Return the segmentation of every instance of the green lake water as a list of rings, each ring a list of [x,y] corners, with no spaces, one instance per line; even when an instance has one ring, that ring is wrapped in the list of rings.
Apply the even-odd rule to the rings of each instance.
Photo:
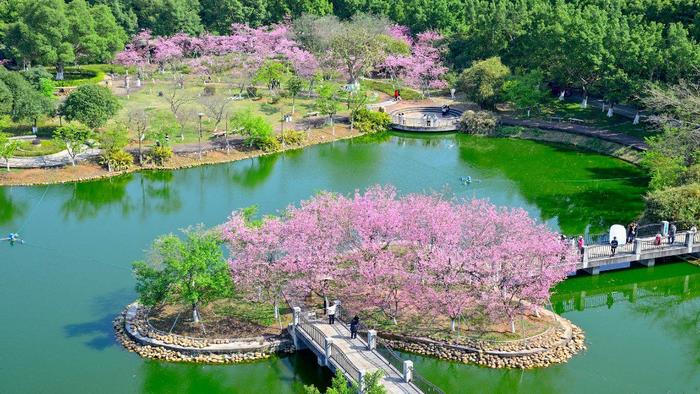
[[[535,142],[447,135],[421,136],[389,134],[335,143],[233,163],[169,172],[144,172],[103,181],[42,187],[0,187],[0,234],[18,230],[27,241],[25,245],[0,244],[0,305],[2,312],[0,331],[0,393],[192,393],[299,393],[304,384],[327,385],[330,374],[316,366],[315,357],[302,353],[245,365],[215,366],[172,364],[146,361],[121,349],[114,339],[111,322],[116,314],[135,297],[129,263],[142,257],[154,237],[197,223],[218,225],[235,209],[256,204],[261,213],[273,213],[325,189],[345,193],[376,184],[393,184],[402,192],[428,192],[436,190],[466,198],[489,198],[494,204],[522,207],[539,220],[568,234],[601,231],[612,223],[626,223],[641,213],[646,180],[636,167],[608,157]],[[570,279],[559,286],[553,300],[554,308],[586,330],[589,350],[564,365],[533,371],[501,371],[414,357],[418,371],[450,393],[477,392],[691,392],[700,390],[700,268],[682,263]],[[458,183],[461,176],[471,176],[475,182],[467,186]]]

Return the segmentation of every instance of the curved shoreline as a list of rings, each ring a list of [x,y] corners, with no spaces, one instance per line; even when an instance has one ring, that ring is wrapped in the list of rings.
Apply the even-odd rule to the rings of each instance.
[[[379,336],[395,349],[439,359],[494,368],[517,368],[524,369],[544,367],[568,361],[572,357],[586,348],[583,331],[568,320],[544,309],[541,313],[547,314],[557,322],[560,326],[528,338],[513,341],[493,342],[475,340],[467,344],[454,344],[425,338],[411,337],[379,332]],[[147,321],[147,310],[137,303],[131,303],[114,321],[114,328],[118,340],[128,351],[136,353],[145,358],[176,362],[211,363],[220,364],[245,362],[266,359],[276,353],[292,353],[296,351],[288,334],[276,337],[237,338],[217,339],[192,338],[157,332]]]
[[[61,178],[50,181],[39,181],[33,182],[15,181],[5,182],[7,177],[6,172],[0,172],[0,186],[41,186],[59,184],[84,182],[102,180],[143,171],[160,170],[170,171],[198,167],[208,165],[223,164],[306,148],[312,146],[350,139],[363,135],[356,130],[352,132],[348,130],[335,136],[328,134],[330,138],[326,138],[325,133],[318,135],[302,144],[288,147],[272,152],[266,152],[259,150],[243,151],[232,149],[229,154],[219,149],[203,150],[202,160],[197,160],[197,153],[175,154],[171,162],[163,166],[134,166],[128,170],[108,172],[103,168],[91,162],[79,164],[75,167],[70,167],[30,169],[20,169],[20,171],[39,171],[45,173],[53,171],[69,171],[73,168],[91,168],[94,173],[86,176]]]

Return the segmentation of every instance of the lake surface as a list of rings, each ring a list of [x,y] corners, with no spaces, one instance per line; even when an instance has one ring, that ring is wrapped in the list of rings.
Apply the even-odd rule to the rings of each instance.
[[[535,142],[448,135],[424,136],[389,134],[323,145],[234,163],[168,172],[144,172],[101,181],[43,187],[0,187],[0,235],[16,230],[28,241],[25,245],[0,244],[0,304],[2,311],[0,366],[0,393],[134,392],[161,393],[299,393],[305,384],[327,385],[330,375],[316,366],[315,357],[302,353],[247,365],[215,366],[172,364],[147,361],[123,350],[115,341],[110,322],[135,296],[130,264],[141,257],[156,236],[195,224],[218,225],[234,210],[256,204],[261,213],[274,213],[321,190],[349,193],[376,184],[393,184],[402,192],[440,191],[463,198],[488,198],[495,204],[521,207],[553,228],[571,234],[601,230],[613,223],[625,224],[641,213],[647,179],[636,167],[608,157]],[[571,279],[560,285],[552,303],[587,332],[590,350],[565,365],[534,371],[501,371],[415,358],[418,370],[449,392],[574,391],[620,392],[696,391],[700,389],[700,326],[690,321],[700,310],[698,287],[700,269],[684,263]],[[575,300],[582,293],[606,292],[603,306],[577,309]],[[632,282],[644,290],[632,301],[621,299]],[[459,183],[460,176],[471,176],[474,182],[466,186]],[[611,307],[606,293],[613,294]]]

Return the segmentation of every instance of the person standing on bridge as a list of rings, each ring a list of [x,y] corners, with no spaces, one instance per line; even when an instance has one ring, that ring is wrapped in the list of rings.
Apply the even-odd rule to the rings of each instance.
[[[676,224],[672,223],[669,228],[668,237],[668,243],[671,245],[675,243],[675,239],[677,230]]]
[[[359,317],[356,315],[351,321],[350,323],[351,339],[353,339],[357,338],[357,334],[359,327]]]
[[[584,238],[581,236],[578,237],[577,245],[581,255],[585,254],[584,253]]]
[[[611,251],[611,255],[614,256],[615,256],[616,250],[619,244],[619,243],[616,237],[615,236],[611,242],[610,241]]]
[[[329,324],[334,324],[335,320],[336,308],[337,308],[336,304],[332,304],[327,307],[327,312]]]

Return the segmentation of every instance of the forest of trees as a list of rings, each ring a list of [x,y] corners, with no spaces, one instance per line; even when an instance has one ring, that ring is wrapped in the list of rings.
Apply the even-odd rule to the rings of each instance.
[[[397,23],[409,27],[413,34],[435,29],[444,36],[449,50],[446,56],[448,63],[458,71],[479,60],[497,56],[513,71],[540,70],[546,80],[618,102],[638,95],[648,81],[673,84],[697,74],[700,64],[700,0],[399,0],[390,2],[383,0],[69,0],[0,0],[0,56],[11,69],[39,64],[56,67],[59,75],[63,65],[109,62],[130,36],[145,28],[155,35],[169,36],[181,32],[197,35],[203,33],[228,34],[232,23],[243,23],[254,27],[275,23],[307,13],[321,15],[334,14],[343,19],[362,11],[385,16]]]

